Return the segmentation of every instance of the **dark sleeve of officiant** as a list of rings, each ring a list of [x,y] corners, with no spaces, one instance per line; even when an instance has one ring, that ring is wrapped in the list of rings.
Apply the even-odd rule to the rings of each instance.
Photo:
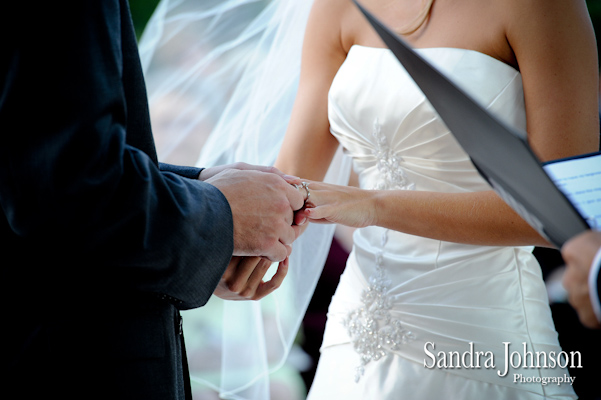
[[[179,344],[180,310],[201,306],[208,300],[227,266],[233,251],[233,221],[228,203],[218,189],[194,179],[201,170],[159,166],[152,138],[145,88],[127,2],[123,0],[7,2],[0,16],[0,206],[0,232],[4,294],[4,315],[9,339],[4,340],[4,356],[9,358],[9,370],[15,371],[15,383],[28,375],[33,385],[19,387],[25,399],[33,389],[52,394],[51,388],[69,380],[72,387],[86,387],[88,391],[72,397],[91,399],[100,388],[119,387],[112,373],[123,360],[145,359],[144,372],[127,379],[143,379],[160,399],[166,393],[181,392],[181,362],[176,362],[177,371],[152,370],[163,359],[183,356],[172,349]],[[116,393],[109,398],[139,398],[136,391],[128,395]],[[59,397],[71,398],[69,389]],[[162,375],[151,382],[153,373]]]

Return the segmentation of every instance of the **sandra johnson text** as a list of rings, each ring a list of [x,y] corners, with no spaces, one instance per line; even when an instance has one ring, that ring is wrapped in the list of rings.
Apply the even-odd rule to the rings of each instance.
[[[572,351],[568,353],[564,351],[559,352],[551,351],[547,352],[543,351],[535,351],[529,350],[526,342],[522,342],[521,347],[521,351],[512,351],[510,342],[502,342],[504,347],[504,354],[503,361],[496,373],[501,377],[506,376],[510,368],[529,368],[550,369],[558,367],[563,368],[582,368],[581,354],[577,351]],[[497,368],[497,361],[492,351],[478,351],[474,349],[474,343],[469,341],[469,348],[465,352],[453,351],[436,351],[434,342],[426,342],[424,346],[425,357],[423,366],[430,369],[435,368],[445,369],[460,368],[472,369],[479,368]]]

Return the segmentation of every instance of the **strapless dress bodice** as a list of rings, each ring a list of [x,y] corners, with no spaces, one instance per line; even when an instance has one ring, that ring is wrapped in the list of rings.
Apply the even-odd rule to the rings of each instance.
[[[351,157],[362,189],[411,186],[418,190],[427,190],[453,192],[488,190],[488,185],[478,174],[465,153],[411,78],[388,49],[367,47],[355,45],[350,50],[346,60],[338,71],[329,91],[329,116],[331,131]],[[525,113],[521,75],[512,67],[492,57],[475,51],[453,48],[427,48],[417,50],[419,54],[448,76],[457,84],[503,121],[525,131]]]
[[[356,230],[351,254],[330,307],[323,347],[351,342],[358,355],[359,370],[378,367],[378,360],[393,354],[411,363],[423,364],[425,360],[424,344],[435,343],[438,350],[465,352],[471,343],[483,351],[491,351],[499,361],[504,354],[503,341],[547,351],[561,352],[553,325],[539,265],[531,254],[532,247],[474,246],[419,237],[377,227],[368,227]],[[452,134],[408,74],[388,49],[354,45],[350,50],[329,89],[328,110],[331,131],[351,158],[362,189],[411,190],[456,193],[490,190]],[[525,131],[526,121],[522,80],[519,72],[501,61],[479,52],[454,48],[427,48],[416,51],[497,117],[511,126]],[[450,369],[446,372],[497,385],[516,387],[509,378],[500,377],[494,369]],[[563,375],[564,370],[520,369],[516,371],[530,377]],[[531,385],[526,389],[541,395],[549,395],[542,386]],[[564,392],[571,396],[571,387]]]
[[[358,174],[360,187],[364,189],[399,189],[454,193],[490,190],[490,186],[479,174],[464,151],[410,76],[388,48],[375,48],[355,45],[351,49],[334,79],[329,92],[328,111],[331,131],[352,160],[354,171]],[[520,73],[512,67],[483,53],[459,48],[426,48],[417,50],[419,54],[449,77],[462,89],[504,122],[520,130],[525,130],[526,122],[522,82]],[[399,261],[408,260],[411,266],[398,273],[411,277],[445,263],[455,262],[468,256],[499,251],[497,247],[473,246],[435,240],[388,231],[386,255]],[[357,230],[355,234],[356,255],[369,257],[380,247],[382,228],[369,227]],[[369,263],[364,263],[367,276],[374,275]]]

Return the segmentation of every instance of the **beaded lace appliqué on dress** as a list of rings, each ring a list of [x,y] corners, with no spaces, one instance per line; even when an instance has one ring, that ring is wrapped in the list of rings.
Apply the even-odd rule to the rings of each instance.
[[[400,321],[392,318],[390,311],[392,304],[389,292],[391,282],[383,268],[384,248],[388,240],[388,229],[382,233],[380,248],[376,254],[374,275],[369,278],[369,287],[362,292],[361,298],[362,306],[350,312],[343,322],[352,341],[353,347],[362,357],[355,376],[357,382],[364,373],[365,366],[372,361],[376,361],[389,354],[389,351],[397,350],[400,345],[414,339],[414,335],[403,327]],[[375,146],[374,155],[377,160],[377,166],[381,179],[374,189],[383,190],[398,189],[411,190],[415,185],[408,181],[400,165],[402,158],[390,150],[386,136],[382,134],[380,125],[377,119],[374,123],[373,136],[375,140]]]
[[[399,189],[410,190],[414,189],[415,185],[407,179],[403,170],[400,164],[403,160],[402,157],[391,150],[386,136],[381,131],[381,125],[376,117],[373,127],[372,135],[375,141],[374,157],[376,158],[377,166],[380,178],[379,182],[375,185],[374,189],[379,190],[386,190]]]

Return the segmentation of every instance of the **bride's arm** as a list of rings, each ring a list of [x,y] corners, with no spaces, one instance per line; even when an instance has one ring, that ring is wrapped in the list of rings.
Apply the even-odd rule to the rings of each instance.
[[[590,18],[584,0],[511,0],[507,19],[506,37],[516,57],[522,76],[527,117],[528,139],[535,153],[545,161],[599,150],[599,119],[598,96],[599,85],[597,48]]]
[[[487,245],[512,246],[529,245],[550,246],[547,242],[492,191],[461,193],[448,193],[402,190],[365,190],[316,182],[311,182],[309,186],[311,194],[308,207],[298,217],[306,217],[313,222],[327,222],[356,227],[379,226],[418,236],[447,241],[478,245]]]
[[[309,16],[302,52],[302,61],[298,91],[290,121],[275,167],[288,174],[308,179],[322,181],[338,146],[338,141],[330,134],[327,110],[328,92],[335,74],[346,57],[346,51],[341,44],[339,18],[343,18],[344,10],[349,8],[347,4],[353,5],[350,1],[324,1],[316,0]]]
[[[534,0],[529,2],[511,1],[507,13],[507,35],[520,67],[524,83],[529,139],[532,146],[542,160],[547,160],[596,151],[598,147],[597,66],[594,38],[586,9],[582,1],[554,0],[552,5],[539,4],[541,0]],[[443,240],[482,245],[533,245],[548,246],[547,242],[511,209],[492,191],[469,193],[440,193],[409,191],[368,191],[315,183],[311,183],[311,201],[317,208],[307,210],[308,217],[357,227],[371,225],[381,226],[411,234]]]

